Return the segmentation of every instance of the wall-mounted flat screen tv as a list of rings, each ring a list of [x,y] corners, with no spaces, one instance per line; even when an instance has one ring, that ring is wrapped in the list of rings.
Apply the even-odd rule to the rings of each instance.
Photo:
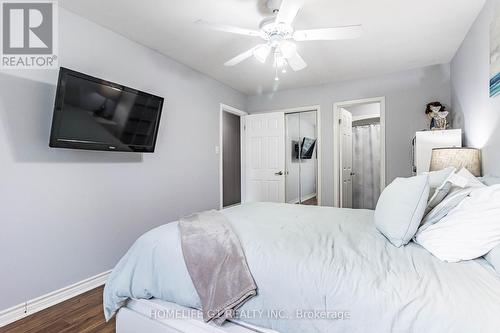
[[[164,99],[160,97],[64,68],[60,69],[49,147],[112,151],[139,152],[154,152]]]

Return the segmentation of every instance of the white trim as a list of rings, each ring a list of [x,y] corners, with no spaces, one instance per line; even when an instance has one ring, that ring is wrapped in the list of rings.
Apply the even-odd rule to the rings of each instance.
[[[334,103],[333,108],[333,115],[334,121],[333,125],[334,141],[333,148],[334,146],[334,165],[333,169],[334,175],[334,205],[340,208],[340,174],[341,170],[340,165],[340,118],[341,120],[340,112],[340,108],[343,108],[355,105],[375,103],[380,103],[380,121],[381,129],[380,133],[381,143],[381,178],[380,185],[382,191],[386,185],[386,108],[386,100],[385,96],[380,97],[361,99],[342,102]]]
[[[317,106],[317,150],[318,154],[317,167],[317,173],[318,177],[317,186],[317,205],[321,207],[322,201],[322,138],[322,123],[321,110],[320,106]]]
[[[0,311],[0,327],[4,326],[33,314],[40,311],[69,299],[96,288],[104,284],[112,271],[107,271],[94,276],[71,285],[49,293],[7,309]]]
[[[241,167],[241,202],[244,203],[245,183],[245,172],[244,168],[245,156],[244,126],[245,126],[244,118],[248,113],[228,105],[220,103],[219,122],[219,209],[223,209],[223,116],[222,118],[223,112],[231,113],[240,117],[240,139]]]
[[[220,109],[223,111],[224,111],[240,116],[244,116],[249,114],[246,112],[231,106],[221,103],[220,105]]]
[[[252,112],[252,114],[259,114],[275,112],[292,113],[320,110],[320,105],[313,105],[311,106],[304,106],[291,108],[279,109],[270,110],[264,111],[260,111]]]
[[[310,111],[316,111],[317,131],[317,150],[318,154],[317,159],[317,205],[321,207],[322,199],[322,138],[322,126],[321,119],[322,121],[321,113],[321,109],[320,105],[313,105],[311,106],[304,106],[300,107],[290,108],[275,110],[252,112],[252,114],[258,114],[274,112],[293,113],[303,112]]]
[[[379,114],[372,114],[374,115],[369,115],[353,116],[352,119],[353,122],[365,120],[381,118]]]

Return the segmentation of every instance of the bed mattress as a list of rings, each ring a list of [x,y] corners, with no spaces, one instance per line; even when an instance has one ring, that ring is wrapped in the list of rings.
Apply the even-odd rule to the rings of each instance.
[[[257,332],[262,333],[280,333],[276,331],[262,328],[237,321],[231,322],[227,322],[221,327],[212,324],[204,323],[201,311],[157,299],[132,299],[127,304],[126,308],[148,318],[180,332],[199,333],[253,333]]]
[[[402,248],[396,248],[375,228],[372,211],[264,203],[253,203],[223,210],[241,242],[251,272],[258,287],[258,295],[237,309],[246,315],[238,317],[246,323],[285,333],[402,332],[484,332],[498,333],[500,325],[500,277],[483,258],[451,264],[440,261],[419,245],[413,242]],[[129,298],[160,299],[192,308],[201,308],[200,301],[184,262],[177,223],[171,223],[150,231],[139,239],[115,268],[106,285],[104,296],[104,305],[108,315],[112,314],[126,303]],[[263,315],[249,316],[254,311],[263,311]]]

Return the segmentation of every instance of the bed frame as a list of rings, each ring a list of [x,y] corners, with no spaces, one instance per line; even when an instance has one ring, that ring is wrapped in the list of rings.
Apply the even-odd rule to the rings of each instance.
[[[139,332],[158,333],[277,333],[277,332],[265,329],[260,330],[250,327],[246,327],[231,323],[224,325],[224,329],[195,320],[176,320],[172,322],[175,327],[171,326],[168,322],[154,320],[126,307],[122,307],[118,312],[116,318],[116,333],[135,333]]]
[[[184,332],[177,330],[166,325],[160,322],[153,320],[125,307],[119,310],[116,317],[116,333],[134,333],[138,332],[159,333],[184,333]]]

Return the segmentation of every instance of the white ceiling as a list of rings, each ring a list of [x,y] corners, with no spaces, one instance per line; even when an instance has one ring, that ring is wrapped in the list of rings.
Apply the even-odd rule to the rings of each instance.
[[[59,0],[62,7],[78,14],[212,77],[248,95],[384,74],[429,65],[449,62],[452,58],[486,0],[307,0],[295,23],[295,29],[317,28],[358,24],[363,24],[364,32],[363,37],[357,40],[325,42],[303,42],[298,44],[299,51],[309,66],[301,72],[289,72],[282,76],[278,84],[274,83],[274,72],[271,65],[264,65],[252,58],[235,67],[224,67],[223,62],[261,42],[258,38],[235,35],[211,30],[193,23],[200,19],[211,22],[256,29],[263,18],[268,16],[263,8],[264,0]]]

